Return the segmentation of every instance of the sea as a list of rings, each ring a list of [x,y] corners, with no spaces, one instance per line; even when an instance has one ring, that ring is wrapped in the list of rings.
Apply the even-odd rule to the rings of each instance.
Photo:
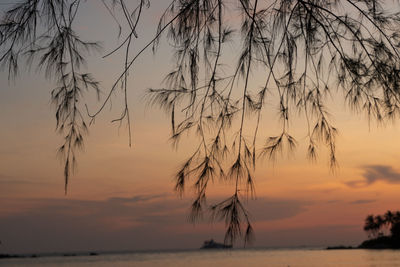
[[[384,266],[391,267],[400,266],[400,250],[361,250],[363,249],[341,250],[309,249],[301,248],[303,249],[232,249],[210,250],[166,251],[133,252],[115,253],[109,253],[94,255],[55,255],[39,256],[35,258],[14,258],[0,259],[0,266],[57,266],[80,267],[94,266],[99,267],[124,267],[128,266],[143,267],[151,267],[155,266],[170,267],[209,267],[216,266],[221,267],[250,266],[293,267],[297,266],[306,267],[311,267],[316,266],[321,267],[339,267],[343,266],[350,267],[379,267]]]

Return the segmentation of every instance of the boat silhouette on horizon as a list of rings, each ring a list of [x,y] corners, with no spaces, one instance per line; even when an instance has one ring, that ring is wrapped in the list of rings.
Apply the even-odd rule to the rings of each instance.
[[[203,246],[202,245],[201,249],[225,249],[232,248],[232,245],[224,245],[226,244],[216,242],[212,239],[210,240],[208,240],[204,241]]]

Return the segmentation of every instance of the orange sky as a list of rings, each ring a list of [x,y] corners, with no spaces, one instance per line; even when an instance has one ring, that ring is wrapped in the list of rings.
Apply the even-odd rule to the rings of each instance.
[[[160,86],[164,74],[168,72],[171,56],[167,48],[162,47],[158,57],[147,53],[131,74],[130,100],[133,122],[133,147],[129,149],[126,128],[109,122],[120,114],[119,97],[114,97],[112,109],[104,112],[90,129],[84,152],[78,155],[78,171],[71,177],[68,195],[64,196],[62,167],[56,157],[56,150],[61,138],[55,132],[55,118],[49,101],[52,82],[46,81],[41,73],[24,71],[15,82],[8,82],[5,72],[0,75],[0,239],[0,252],[37,252],[138,249],[197,248],[208,238],[223,239],[224,229],[222,224],[212,224],[205,220],[196,226],[186,222],[192,195],[190,189],[182,200],[173,193],[173,176],[179,165],[189,153],[195,138],[184,139],[178,150],[174,150],[169,141],[169,118],[160,110],[144,105],[143,96],[146,88]],[[381,214],[388,210],[398,210],[400,201],[400,168],[398,161],[400,148],[398,124],[378,128],[373,123],[370,128],[364,116],[352,114],[337,101],[332,111],[335,123],[340,132],[337,142],[339,169],[335,174],[331,174],[323,148],[317,164],[308,163],[304,155],[305,146],[302,127],[294,125],[294,130],[301,144],[293,155],[280,157],[276,162],[259,161],[256,176],[257,199],[248,203],[255,226],[256,238],[254,246],[314,246],[359,244],[366,236],[361,227],[367,214]],[[94,3],[91,10],[83,9],[84,15],[80,20],[80,32],[104,41],[104,32],[109,33],[103,44],[109,49],[117,44],[113,22],[97,19],[108,16],[101,7]],[[102,82],[102,88],[106,91],[117,76],[122,63],[118,57],[104,60],[92,58],[88,67]],[[232,193],[231,185],[217,182],[210,188],[209,201],[217,201]],[[154,31],[154,26],[150,30],[139,32],[143,38],[149,38]],[[99,104],[90,99],[89,106],[93,109]],[[158,10],[146,21],[150,26]],[[273,115],[267,115],[266,120],[274,120]]]

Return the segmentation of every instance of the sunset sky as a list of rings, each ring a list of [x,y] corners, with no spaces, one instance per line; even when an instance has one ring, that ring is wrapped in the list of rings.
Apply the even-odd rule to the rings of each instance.
[[[122,111],[121,93],[114,96],[112,107],[107,107],[90,128],[84,151],[78,155],[78,168],[69,183],[68,194],[64,195],[63,166],[55,155],[62,138],[55,132],[56,122],[49,94],[55,83],[45,79],[43,74],[34,67],[21,69],[20,76],[14,81],[8,81],[6,70],[0,74],[0,253],[172,249],[199,248],[206,239],[224,240],[224,223],[211,223],[207,218],[194,225],[188,222],[189,207],[193,197],[190,187],[182,199],[174,191],[173,177],[180,165],[190,153],[196,138],[188,136],[176,150],[170,143],[170,118],[158,108],[146,105],[145,90],[151,87],[160,87],[172,61],[171,49],[164,45],[154,57],[149,50],[135,65],[130,77],[129,101],[133,123],[133,146],[129,147],[126,125],[110,124]],[[274,162],[259,159],[256,174],[256,199],[247,202],[254,224],[255,240],[252,246],[277,247],[342,245],[359,245],[367,236],[362,230],[364,218],[369,214],[382,214],[388,210],[398,210],[400,201],[399,122],[379,127],[373,122],[369,125],[364,115],[352,113],[337,95],[331,102],[332,119],[339,130],[337,142],[338,170],[332,174],[323,148],[316,163],[310,163],[305,156],[306,145],[304,132],[300,124],[292,126],[300,145],[290,156],[284,155]],[[76,28],[85,39],[102,41],[103,51],[90,57],[87,68],[100,82],[104,95],[118,76],[122,68],[122,53],[111,58],[101,59],[103,55],[119,44],[118,29],[100,1],[86,1],[80,11]],[[140,40],[150,40],[156,30],[157,18],[162,9],[156,0],[144,18],[142,27],[138,32]],[[210,203],[222,200],[231,193],[231,185],[216,181],[210,189],[208,197]],[[90,92],[86,99],[90,110],[95,110],[100,104]],[[277,122],[272,112],[263,119],[273,124]],[[139,40],[135,51],[145,43]],[[3,4],[11,1],[0,0]],[[8,5],[0,5],[3,10]],[[253,77],[252,83],[259,78]]]

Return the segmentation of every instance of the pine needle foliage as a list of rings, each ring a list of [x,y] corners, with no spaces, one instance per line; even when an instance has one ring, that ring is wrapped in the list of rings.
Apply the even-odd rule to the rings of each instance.
[[[12,78],[16,75],[21,57],[26,57],[44,71],[47,77],[56,79],[56,86],[50,94],[56,110],[57,130],[65,137],[59,150],[64,162],[65,189],[76,159],[76,152],[83,147],[87,126],[85,118],[92,122],[104,109],[118,85],[122,83],[125,102],[121,116],[114,121],[130,123],[128,103],[129,81],[127,72],[134,71],[133,64],[147,50],[151,48],[155,54],[160,43],[167,39],[175,53],[175,61],[165,79],[165,87],[148,89],[149,102],[166,110],[171,120],[171,138],[176,145],[183,134],[190,133],[198,137],[199,144],[177,172],[175,190],[182,195],[188,186],[194,188],[195,194],[190,217],[194,222],[201,216],[207,204],[207,187],[217,179],[233,184],[233,194],[225,200],[211,207],[213,218],[225,221],[227,228],[224,242],[231,243],[243,236],[248,242],[253,231],[244,202],[255,195],[254,170],[258,157],[274,158],[283,151],[296,149],[297,142],[290,129],[291,122],[301,114],[305,118],[304,127],[307,131],[308,157],[314,161],[321,144],[328,149],[331,169],[337,166],[335,141],[338,131],[333,124],[326,104],[332,93],[338,92],[353,111],[365,113],[369,119],[381,122],[396,119],[400,113],[400,17],[398,1],[356,0],[172,0],[160,18],[154,38],[132,55],[133,39],[138,38],[137,31],[144,12],[154,0],[125,1],[121,0],[102,0],[104,6],[119,26],[121,36],[123,25],[128,25],[128,34],[123,37],[121,44],[104,57],[112,56],[116,51],[123,50],[126,58],[121,65],[122,71],[95,113],[82,114],[84,90],[90,89],[99,90],[99,84],[92,75],[81,71],[87,52],[100,49],[97,43],[84,41],[74,30],[74,21],[82,4],[91,4],[88,0],[21,0],[5,13],[0,24],[0,62]],[[268,122],[263,121],[262,113],[272,105],[278,112],[280,126],[272,136],[261,136],[260,126],[268,127]],[[226,52],[231,48],[233,42],[238,44],[237,61],[230,74],[223,66],[232,62],[232,56],[227,60]],[[263,85],[254,89],[251,73],[263,73]],[[256,147],[259,139],[264,140],[264,146]],[[236,23],[228,23],[234,15]]]

